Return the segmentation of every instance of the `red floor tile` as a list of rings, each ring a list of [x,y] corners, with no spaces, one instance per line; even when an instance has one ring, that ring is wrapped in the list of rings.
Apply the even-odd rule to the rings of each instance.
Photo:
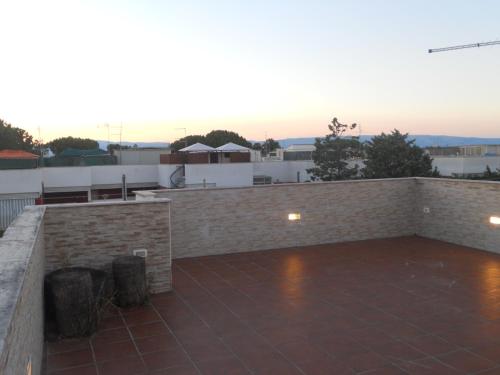
[[[142,360],[139,356],[124,358],[98,363],[98,369],[100,374],[113,375],[135,375],[144,374],[148,371]]]
[[[109,343],[94,343],[93,346],[96,361],[99,362],[113,360],[126,357],[135,356],[139,355],[132,340],[128,340],[124,341]]]
[[[500,266],[500,256],[446,243],[415,237],[406,237],[290,249],[173,260],[174,291],[152,296],[148,305],[125,309],[108,308],[97,332],[90,340],[68,340],[47,344],[48,373],[95,375],[97,366],[100,375],[168,374],[172,375],[211,374],[308,374],[431,374],[478,373],[492,375],[500,373],[500,321],[496,319],[500,310],[500,279],[488,277],[488,272]]]
[[[92,351],[88,348],[86,349],[73,351],[55,354],[49,354],[47,360],[47,368],[50,370],[66,369],[64,368],[79,366],[93,363]]]
[[[59,341],[47,343],[47,353],[52,354],[82,350],[88,349],[90,348],[88,339],[67,339]]]
[[[178,343],[174,336],[169,333],[163,335],[153,336],[137,339],[135,339],[135,343],[140,353],[148,353],[158,351],[163,351],[167,350],[176,349],[179,347]]]
[[[120,328],[117,328],[98,331],[91,339],[92,343],[97,343],[102,344],[115,342],[120,341],[124,341],[130,339],[130,335],[128,330],[124,327]]]
[[[47,375],[97,375],[97,369],[95,364],[90,364],[92,365],[86,365],[77,367],[73,367],[62,370],[53,371],[49,371]]]
[[[137,339],[154,336],[163,335],[169,334],[169,330],[163,322],[159,321],[160,322],[156,322],[134,325],[129,327],[131,333],[133,338]]]
[[[148,370],[153,371],[177,366],[188,365],[190,362],[188,357],[183,350],[178,348],[170,350],[147,353],[142,356]]]
[[[440,361],[454,368],[468,373],[477,372],[493,368],[497,366],[495,363],[487,359],[465,350],[457,350],[457,351],[442,355],[438,357]]]

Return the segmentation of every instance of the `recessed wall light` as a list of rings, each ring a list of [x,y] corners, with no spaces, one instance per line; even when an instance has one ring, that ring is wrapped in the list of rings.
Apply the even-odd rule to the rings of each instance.
[[[291,221],[297,221],[301,219],[301,214],[299,213],[289,213],[288,216],[288,220]]]
[[[500,217],[498,216],[492,216],[489,218],[489,222],[494,225],[500,225]]]

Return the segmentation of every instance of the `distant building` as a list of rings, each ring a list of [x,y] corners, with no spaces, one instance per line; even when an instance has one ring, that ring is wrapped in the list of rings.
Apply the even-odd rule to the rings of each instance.
[[[21,150],[15,150],[5,149],[0,151],[0,169],[28,169],[37,168],[40,159],[38,155],[34,154]]]
[[[278,148],[276,149],[271,151],[265,156],[263,156],[262,160],[265,161],[282,161],[284,157],[284,149]]]
[[[175,153],[160,156],[160,164],[211,164],[234,163],[251,162],[250,152],[251,150],[245,147],[230,142],[217,148],[216,148],[200,143],[196,143],[182,149]]]
[[[171,153],[170,149],[166,148],[137,148],[133,147],[135,148],[119,149],[113,150],[113,154],[117,159],[117,163],[121,165],[151,165],[160,164],[161,155],[167,155]]]
[[[425,148],[427,153],[432,156],[446,156],[469,157],[477,157],[496,156],[500,156],[500,145],[488,145],[468,145],[462,146],[440,147],[429,147]]]
[[[287,161],[300,160],[312,160],[312,155],[316,148],[313,144],[295,144],[290,146],[284,150],[283,155],[283,160]]]
[[[460,154],[463,156],[500,156],[500,145],[469,145],[465,146],[460,146]]]
[[[56,156],[48,158],[43,158],[43,167],[80,166],[116,165],[117,164],[116,157],[101,149],[79,149],[67,148]]]

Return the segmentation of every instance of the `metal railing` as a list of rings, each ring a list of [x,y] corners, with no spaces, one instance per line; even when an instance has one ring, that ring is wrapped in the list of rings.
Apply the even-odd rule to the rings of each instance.
[[[35,198],[14,198],[10,199],[0,199],[0,230],[5,230],[10,224],[23,210],[25,206],[31,205],[35,205]]]

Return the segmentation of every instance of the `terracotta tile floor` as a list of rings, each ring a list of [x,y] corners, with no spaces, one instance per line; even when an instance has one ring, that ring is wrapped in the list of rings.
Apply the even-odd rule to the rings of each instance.
[[[405,237],[299,248],[176,260],[173,266],[174,292],[152,296],[150,305],[139,308],[111,311],[103,321],[98,333],[89,340],[71,340],[47,345],[47,374],[123,374],[274,374],[500,374],[500,256],[450,244],[416,237]]]

